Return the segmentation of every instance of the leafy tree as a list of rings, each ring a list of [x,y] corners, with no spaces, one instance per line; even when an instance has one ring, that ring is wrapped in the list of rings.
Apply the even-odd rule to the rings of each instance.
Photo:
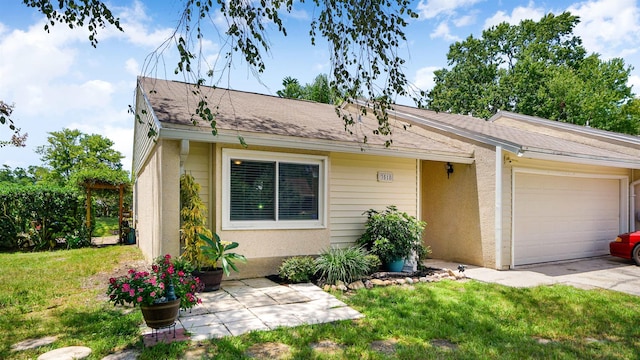
[[[62,185],[67,185],[73,174],[86,169],[110,171],[117,173],[123,172],[121,161],[123,155],[111,147],[115,144],[109,139],[97,134],[87,135],[78,130],[64,129],[62,131],[50,132],[47,140],[48,144],[37,147],[36,152],[41,155],[41,160],[49,170],[45,180]]]
[[[597,54],[587,55],[580,38],[573,35],[573,29],[580,19],[566,12],[556,16],[548,14],[539,21],[525,20],[518,25],[500,24],[484,31],[481,38],[469,36],[466,40],[452,44],[447,56],[450,69],[445,68],[435,71],[435,86],[428,95],[426,106],[437,111],[448,111],[488,118],[500,109],[614,131],[636,134],[640,133],[640,117],[639,106],[627,83],[631,68],[618,58],[607,61],[601,60]]]
[[[4,186],[9,184],[14,185],[34,185],[36,182],[36,176],[34,171],[35,167],[31,166],[28,170],[20,167],[13,169],[9,166],[5,164],[0,170],[0,185]]]
[[[326,74],[320,74],[314,79],[313,83],[302,86],[300,85],[298,80],[289,76],[285,77],[283,81],[284,90],[277,90],[277,95],[284,98],[301,99],[309,100],[322,103],[333,104],[340,104],[342,101],[342,97],[337,90],[333,88]]]
[[[288,76],[283,79],[282,85],[284,86],[284,90],[278,90],[277,93],[278,96],[284,98],[299,99],[303,98],[304,94],[304,88],[300,84],[298,80],[289,76]]]

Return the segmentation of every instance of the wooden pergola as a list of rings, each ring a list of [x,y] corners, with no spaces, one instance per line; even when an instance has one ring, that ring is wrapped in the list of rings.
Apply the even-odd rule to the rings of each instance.
[[[100,190],[119,190],[119,217],[118,215],[119,223],[119,229],[118,234],[119,238],[119,242],[123,242],[123,226],[122,228],[123,214],[124,190],[127,185],[123,183],[119,184],[113,184],[97,180],[91,180],[93,181],[86,180],[83,184],[87,191],[86,215],[87,221],[87,228],[91,227],[91,189]]]

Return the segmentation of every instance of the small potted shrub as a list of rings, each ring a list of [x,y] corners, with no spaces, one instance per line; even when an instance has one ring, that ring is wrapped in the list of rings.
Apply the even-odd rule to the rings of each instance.
[[[228,251],[239,247],[237,242],[222,241],[218,235],[214,233],[213,239],[203,234],[199,234],[201,241],[205,244],[200,247],[201,253],[200,261],[198,263],[199,270],[193,274],[200,277],[205,286],[203,291],[214,291],[219,289],[223,273],[229,277],[231,270],[238,271],[235,261],[246,262],[246,257],[237,253]]]
[[[422,243],[422,236],[426,223],[415,218],[409,215],[405,212],[399,212],[396,206],[391,205],[381,212],[371,209],[362,214],[367,214],[367,221],[365,225],[365,231],[358,240],[358,244],[363,246],[374,255],[378,256],[380,260],[387,268],[387,270],[396,272],[401,271],[404,264],[404,260],[415,254],[420,258],[427,254],[428,251]]]
[[[179,259],[174,259],[169,254],[158,258],[153,263],[151,272],[130,269],[126,275],[115,278],[110,278],[107,293],[110,301],[117,305],[130,304],[134,306],[140,305],[145,321],[149,327],[156,329],[172,325],[177,318],[179,309],[189,309],[201,302],[196,293],[202,288],[199,279],[192,276],[187,268],[188,264]]]

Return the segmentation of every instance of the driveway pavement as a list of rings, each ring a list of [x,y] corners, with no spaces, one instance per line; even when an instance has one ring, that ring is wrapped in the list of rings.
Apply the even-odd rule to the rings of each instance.
[[[473,266],[467,266],[465,273],[467,277],[475,280],[515,287],[532,287],[542,285],[562,284],[569,285],[584,289],[602,288],[640,296],[640,266],[636,266],[632,261],[609,256],[604,256],[563,262],[559,262],[520,266],[512,270],[497,270]],[[430,259],[425,264],[431,267],[457,269],[458,263],[454,263]]]

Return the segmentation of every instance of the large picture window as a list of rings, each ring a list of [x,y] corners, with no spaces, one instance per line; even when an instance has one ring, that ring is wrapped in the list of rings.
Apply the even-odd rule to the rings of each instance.
[[[324,226],[324,205],[325,157],[294,155],[248,151],[224,150],[223,155],[223,170],[225,175],[224,202],[225,210],[223,227],[232,228],[312,228]]]

